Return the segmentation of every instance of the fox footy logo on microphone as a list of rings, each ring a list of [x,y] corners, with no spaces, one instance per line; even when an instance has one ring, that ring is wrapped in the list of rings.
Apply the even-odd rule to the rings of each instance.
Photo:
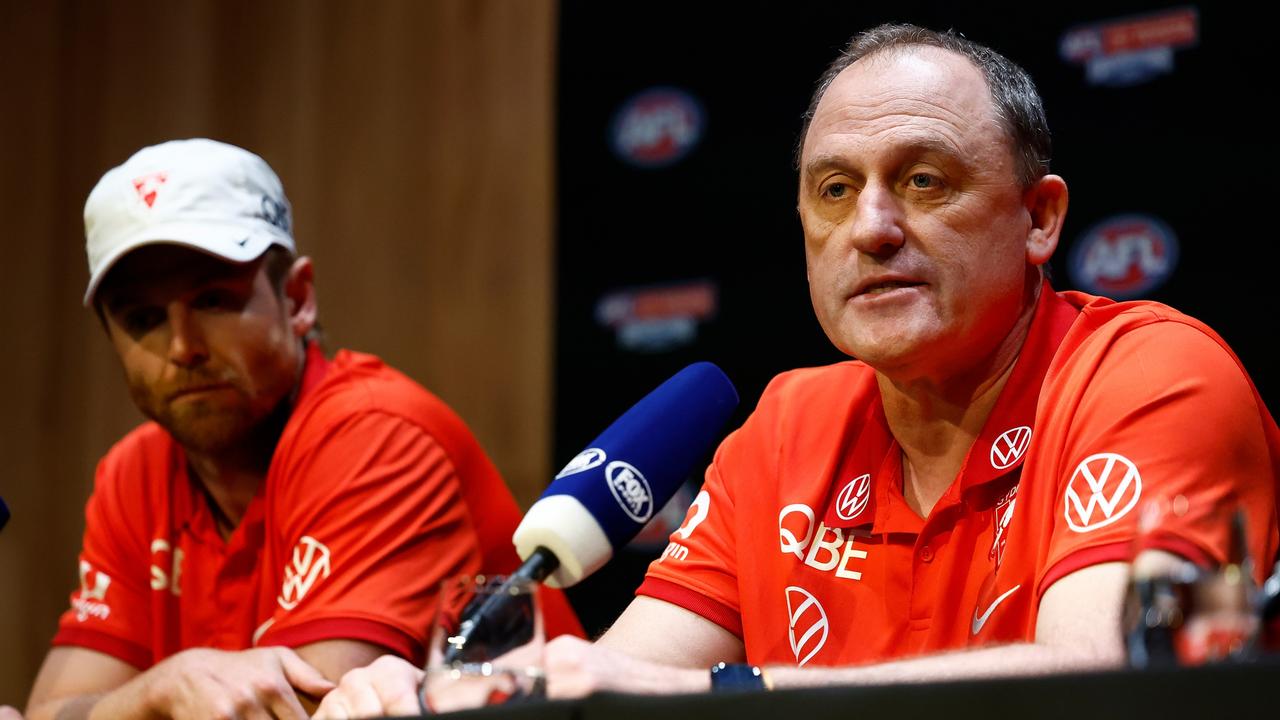
[[[637,468],[626,462],[614,461],[606,465],[605,478],[610,490],[621,508],[636,523],[646,523],[652,516],[654,507],[653,493],[647,481]]]

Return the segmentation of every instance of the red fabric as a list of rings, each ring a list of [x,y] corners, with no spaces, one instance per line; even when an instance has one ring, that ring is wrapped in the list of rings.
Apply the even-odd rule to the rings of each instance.
[[[300,397],[277,445],[266,480],[235,531],[223,541],[202,491],[189,476],[183,451],[159,426],[148,422],[127,436],[100,462],[93,496],[87,505],[80,587],[62,618],[55,644],[79,645],[104,652],[143,668],[183,649],[200,646],[239,650],[258,644],[300,645],[320,640],[350,638],[370,641],[410,657],[421,657],[431,624],[437,587],[443,579],[462,573],[508,572],[518,565],[511,541],[520,513],[498,473],[464,424],[442,401],[374,357],[341,350],[330,364],[314,346],[309,353]],[[550,591],[544,603],[548,636],[583,633],[562,594]],[[146,657],[120,650],[125,646],[146,648]]]
[[[873,371],[858,361],[785,373],[770,383],[751,418],[722,444],[706,476],[706,519],[671,536],[673,546],[654,564],[638,593],[667,600],[724,625],[689,594],[737,612],[749,662],[826,665],[874,662],[924,653],[1033,639],[1040,596],[1058,578],[1094,563],[1128,559],[1135,547],[1159,547],[1200,562],[1221,562],[1229,545],[1230,512],[1245,508],[1250,549],[1260,574],[1277,552],[1276,485],[1280,472],[1280,432],[1238,361],[1219,337],[1201,323],[1154,302],[1119,303],[1078,293],[1055,293],[1046,285],[1017,365],[956,480],[925,519],[915,514],[903,499],[900,451],[886,425]]]
[[[367,620],[338,618],[330,620],[323,619],[294,624],[280,631],[272,632],[267,642],[260,642],[261,645],[279,645],[291,647],[300,647],[313,642],[339,637],[344,639],[359,640],[380,646],[419,665],[423,663],[425,656],[423,649],[413,638],[381,623]]]

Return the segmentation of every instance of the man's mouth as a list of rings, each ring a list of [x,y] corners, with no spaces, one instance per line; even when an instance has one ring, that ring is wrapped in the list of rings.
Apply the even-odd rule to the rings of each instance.
[[[910,280],[884,280],[886,281],[873,282],[860,290],[856,295],[878,295],[905,288],[914,287],[924,285],[924,283]]]
[[[185,396],[226,389],[230,387],[227,383],[206,383],[202,384],[189,386],[184,387],[170,394],[171,401]]]

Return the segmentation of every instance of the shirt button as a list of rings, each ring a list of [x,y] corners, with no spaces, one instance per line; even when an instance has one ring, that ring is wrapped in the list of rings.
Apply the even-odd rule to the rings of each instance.
[[[930,563],[934,558],[934,553],[931,547],[926,545],[927,546],[922,547],[919,554],[921,560],[926,563]]]

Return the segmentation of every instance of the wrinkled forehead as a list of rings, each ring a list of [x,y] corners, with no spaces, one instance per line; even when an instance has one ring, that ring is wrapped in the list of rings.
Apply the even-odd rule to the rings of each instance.
[[[252,278],[260,264],[259,259],[239,264],[176,243],[154,243],[134,249],[117,261],[101,284],[97,297],[106,304],[110,305],[123,299],[132,299],[190,289],[194,289],[212,282],[240,278]]]
[[[908,129],[914,125],[941,121],[963,130],[974,129],[1006,134],[996,112],[990,89],[981,70],[962,54],[930,46],[904,46],[885,49],[858,60],[836,76],[818,104],[805,139],[804,154],[809,154],[815,138],[827,133],[857,130],[874,123]]]

